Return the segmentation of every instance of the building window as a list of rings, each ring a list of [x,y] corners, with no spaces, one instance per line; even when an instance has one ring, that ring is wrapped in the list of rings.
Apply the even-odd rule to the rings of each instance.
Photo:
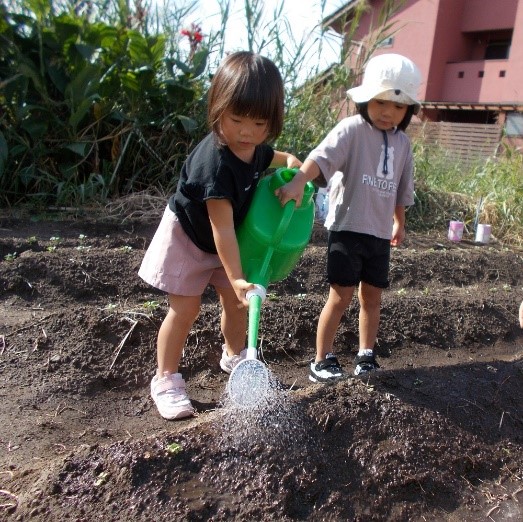
[[[464,78],[464,71],[459,71],[458,74],[458,78]]]
[[[493,41],[487,44],[485,51],[485,60],[491,60],[508,59],[510,51],[510,40],[504,40],[502,41]]]
[[[506,135],[510,137],[523,136],[523,114],[515,112],[511,112],[507,114],[505,126]]]
[[[501,70],[499,73],[499,77],[504,78],[506,74],[506,71],[505,70]]]
[[[484,76],[484,71],[478,71],[478,76],[479,78],[483,78]]]

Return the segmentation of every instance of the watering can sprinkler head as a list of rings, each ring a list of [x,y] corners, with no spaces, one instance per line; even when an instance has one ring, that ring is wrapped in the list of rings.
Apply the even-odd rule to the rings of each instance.
[[[255,354],[253,358],[249,358],[249,350],[256,352],[256,348],[248,348],[247,358],[237,364],[231,373],[227,386],[227,391],[232,403],[241,408],[255,408],[263,404],[267,397],[270,389],[269,372],[265,364],[256,358]]]
[[[269,373],[267,368],[264,363],[258,360],[256,344],[257,333],[250,330],[246,358],[237,365],[232,371],[228,382],[227,389],[230,399],[238,406],[248,408],[252,408],[261,403],[266,396],[269,390]],[[257,326],[261,305],[266,298],[266,289],[263,285],[255,284],[254,288],[250,290],[246,293],[246,297],[249,302],[249,308],[251,313],[256,316],[250,327]]]

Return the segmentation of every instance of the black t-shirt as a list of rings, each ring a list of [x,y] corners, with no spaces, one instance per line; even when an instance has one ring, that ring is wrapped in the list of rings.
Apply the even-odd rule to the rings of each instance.
[[[217,253],[206,204],[207,199],[227,199],[231,202],[235,229],[241,224],[248,210],[261,175],[270,165],[274,156],[274,150],[267,143],[256,147],[253,162],[248,165],[232,153],[228,147],[219,145],[213,133],[209,133],[193,150],[183,165],[175,194],[169,199],[169,207],[177,216],[185,232],[201,250],[211,253]]]

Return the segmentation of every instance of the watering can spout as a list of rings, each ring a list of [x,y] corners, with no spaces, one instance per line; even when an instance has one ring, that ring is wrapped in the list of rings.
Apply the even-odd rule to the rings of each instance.
[[[255,347],[248,347],[246,352],[246,356],[245,359],[248,360],[256,360],[257,358],[257,348]]]
[[[249,312],[248,335],[247,355],[247,359],[257,359],[257,345],[259,322],[262,304],[265,300],[266,296],[266,288],[260,284],[256,284],[254,288],[246,293],[246,298],[249,302]]]

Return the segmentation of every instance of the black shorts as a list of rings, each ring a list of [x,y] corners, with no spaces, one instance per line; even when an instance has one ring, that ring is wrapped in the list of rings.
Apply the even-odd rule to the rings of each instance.
[[[370,235],[347,231],[329,231],[328,243],[327,274],[329,283],[344,286],[357,286],[361,281],[379,288],[389,288],[390,241]]]

